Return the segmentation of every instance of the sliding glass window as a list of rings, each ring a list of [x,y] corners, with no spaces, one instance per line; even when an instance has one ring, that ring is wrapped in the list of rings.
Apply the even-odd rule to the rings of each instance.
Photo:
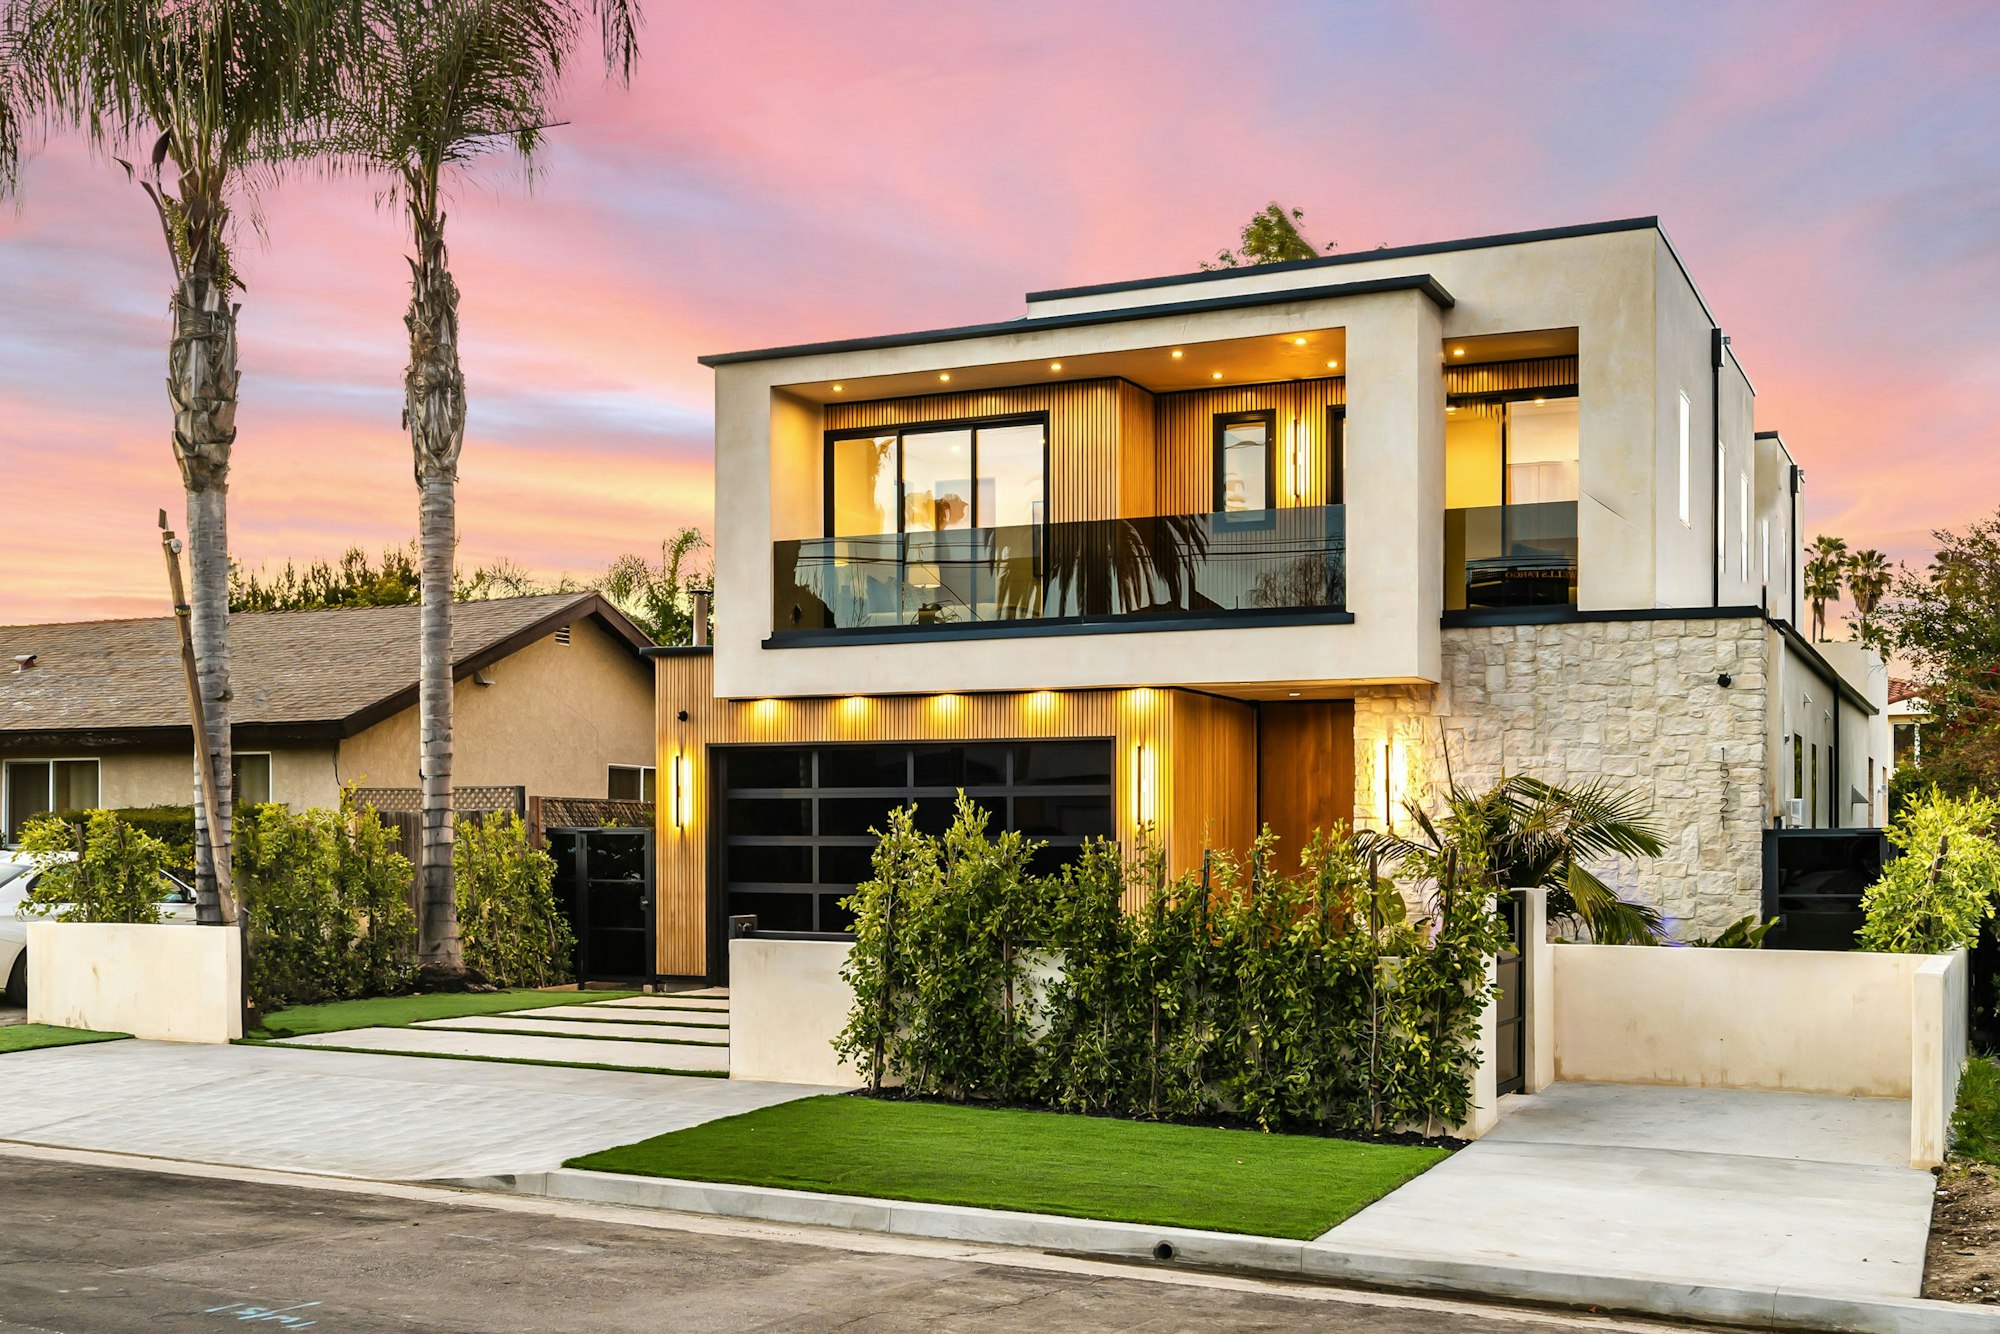
[[[1451,398],[1445,426],[1446,555],[1446,609],[1574,604],[1576,572],[1576,504],[1580,496],[1580,404],[1573,386]]]

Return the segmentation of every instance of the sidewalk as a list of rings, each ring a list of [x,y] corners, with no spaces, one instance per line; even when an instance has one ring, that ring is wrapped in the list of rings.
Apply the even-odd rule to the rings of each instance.
[[[217,1046],[121,1041],[10,1054],[1,1068],[0,1140],[391,1181],[468,1177],[553,1168],[579,1154],[828,1090],[807,1086],[255,1045]]]

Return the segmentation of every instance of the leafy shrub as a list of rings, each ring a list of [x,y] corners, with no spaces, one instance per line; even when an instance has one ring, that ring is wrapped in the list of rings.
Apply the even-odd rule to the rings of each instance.
[[[916,830],[913,809],[894,810],[875,850],[871,878],[850,897],[857,939],[843,970],[857,1004],[837,1045],[874,1083],[893,1078],[918,1095],[1017,1101],[1112,1114],[1376,1131],[1462,1122],[1472,1103],[1469,1056],[1490,991],[1486,970],[1505,933],[1493,906],[1494,878],[1475,853],[1413,870],[1429,904],[1421,921],[1404,920],[1401,897],[1379,879],[1345,835],[1315,838],[1295,875],[1272,874],[1268,833],[1246,857],[1211,852],[1198,873],[1169,877],[1156,850],[1127,865],[1115,844],[1095,841],[1054,877],[1026,873],[1036,845],[1014,833],[988,834],[988,815],[961,794],[954,823],[940,839]]]
[[[24,905],[25,911],[67,922],[150,924],[160,921],[158,903],[166,889],[163,874],[171,854],[164,843],[108,811],[92,811],[79,828],[54,815],[37,818],[23,829],[19,845],[41,872]]]
[[[2000,1166],[2000,1058],[1983,1057],[1968,1062],[1962,1074],[1952,1125],[1953,1152],[1960,1157]]]
[[[526,824],[518,815],[502,813],[456,823],[454,859],[458,926],[466,970],[498,987],[534,987],[574,981],[574,936],[553,897],[555,863],[547,853],[530,847]]]
[[[235,877],[249,914],[251,991],[258,1006],[268,1011],[281,1005],[389,994],[407,990],[415,978],[410,956],[416,928],[410,901],[412,868],[396,849],[397,838],[372,809],[344,800],[340,811],[316,809],[295,813],[277,804],[248,808],[235,829]]]
[[[195,824],[192,806],[167,806],[109,808],[109,813],[135,828],[146,832],[166,845],[169,853],[166,869],[183,880],[191,882],[195,872]],[[55,813],[58,818],[71,825],[86,824],[95,810],[75,809]]]
[[[1863,893],[1865,922],[1857,937],[1858,948],[1880,952],[1933,954],[1974,947],[1984,922],[1993,916],[2000,891],[2000,843],[1993,838],[1996,821],[2000,821],[2000,801],[1975,793],[1956,798],[1933,788],[1908,804],[1887,828],[1887,836],[1902,854],[1885,866],[1882,878]]]
[[[1760,914],[1752,913],[1734,921],[1717,934],[1691,939],[1688,944],[1696,947],[1742,949],[1762,949],[1767,936],[1778,925],[1778,919],[1760,920]]]

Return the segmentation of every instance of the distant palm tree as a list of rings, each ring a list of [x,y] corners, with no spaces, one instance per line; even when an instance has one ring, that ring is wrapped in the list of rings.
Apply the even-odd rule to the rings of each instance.
[[[1477,850],[1497,889],[1538,887],[1547,889],[1549,918],[1574,922],[1602,944],[1655,944],[1665,931],[1660,912],[1648,905],[1623,899],[1585,863],[1610,856],[1653,857],[1665,852],[1665,841],[1639,797],[1600,780],[1573,786],[1556,785],[1523,775],[1511,775],[1481,794],[1453,783],[1444,794],[1444,814],[1434,818],[1413,801],[1407,807],[1418,836],[1366,830],[1356,840],[1363,853],[1380,853],[1391,865],[1437,866],[1447,849]]]
[[[550,119],[550,106],[587,11],[562,0],[367,0],[366,36],[345,78],[336,149],[387,179],[385,201],[402,206],[413,239],[404,422],[411,435],[418,489],[421,604],[419,714],[423,807],[420,849],[419,963],[435,986],[463,975],[453,876],[451,633],[456,535],[455,490],[466,417],[465,384],[459,357],[459,290],[447,259],[445,197],[449,186],[482,160],[504,153],[530,164]],[[636,0],[598,0],[609,68],[623,76],[635,57]]]
[[[1825,610],[1828,603],[1838,601],[1842,593],[1847,570],[1848,550],[1844,539],[1823,534],[1816,537],[1809,548],[1803,577],[1804,591],[1811,605],[1812,615],[1812,636],[1815,642],[1825,641]]]
[[[671,539],[661,543],[661,560],[655,564],[639,553],[620,556],[607,569],[600,590],[657,643],[664,645],[686,645],[694,642],[694,612],[691,595],[705,575],[689,568],[689,560],[708,543],[698,528],[684,527]]]
[[[1892,586],[1893,570],[1884,554],[1874,549],[1864,549],[1854,553],[1849,559],[1846,572],[1847,586],[1855,607],[1854,621],[1857,640],[1879,648],[1880,633],[1873,621],[1874,613]]]
[[[173,277],[166,382],[172,413],[172,444],[186,492],[192,633],[208,732],[195,743],[215,786],[217,820],[212,828],[197,791],[197,914],[204,923],[224,920],[232,842],[228,551],[226,497],[238,398],[237,325],[241,284],[230,253],[239,212],[255,218],[255,190],[304,141],[352,31],[341,3],[319,0],[8,0],[0,19],[0,194],[17,187],[17,156],[25,134],[80,131],[95,147],[139,159],[120,163],[145,193],[159,218]]]

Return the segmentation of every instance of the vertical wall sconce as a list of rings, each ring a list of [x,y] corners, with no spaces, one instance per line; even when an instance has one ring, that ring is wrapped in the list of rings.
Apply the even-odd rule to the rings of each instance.
[[[1155,785],[1151,771],[1152,753],[1143,741],[1136,744],[1134,750],[1134,799],[1133,812],[1135,825],[1144,827],[1154,820]]]
[[[1291,441],[1290,492],[1294,503],[1302,503],[1306,488],[1302,468],[1301,445],[1301,422],[1295,416],[1292,421]]]
[[[1400,754],[1394,736],[1383,738],[1380,744],[1378,767],[1383,827],[1385,831],[1394,833],[1396,825],[1396,811],[1403,793],[1397,770]]]
[[[673,824],[676,830],[684,829],[688,820],[687,797],[686,756],[678,752],[672,757],[671,774],[671,804]]]

